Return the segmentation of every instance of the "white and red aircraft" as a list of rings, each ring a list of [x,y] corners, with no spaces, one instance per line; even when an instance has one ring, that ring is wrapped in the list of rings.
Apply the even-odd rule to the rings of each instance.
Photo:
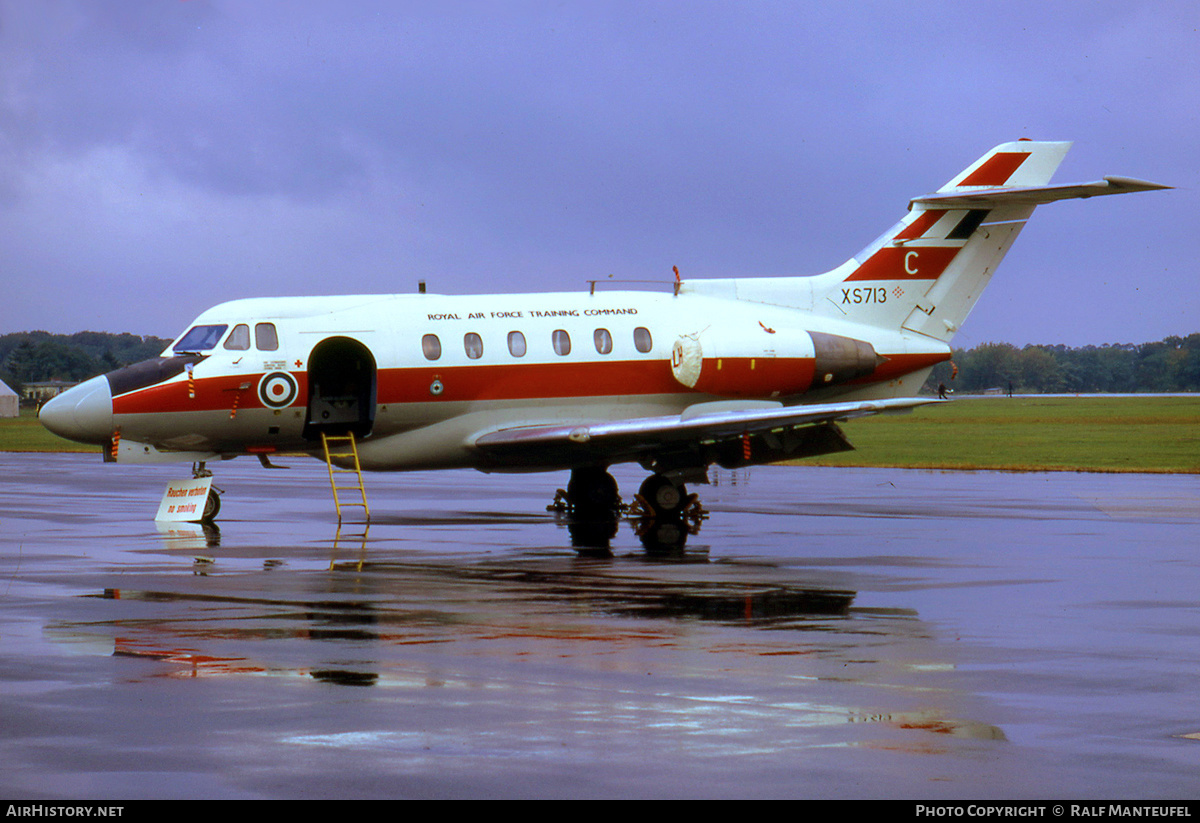
[[[605,507],[620,499],[608,466],[635,461],[652,473],[640,492],[659,513],[677,509],[686,497],[682,483],[703,480],[710,464],[733,467],[851,449],[835,422],[870,414],[907,411],[934,400],[916,396],[933,366],[951,357],[950,341],[1037,205],[1058,200],[1168,188],[1144,181],[1112,177],[1085,184],[1047,185],[1071,143],[1018,141],[997,146],[933,194],[916,198],[898,223],[840,267],[819,276],[677,281],[673,294],[633,291],[457,296],[426,294],[247,299],[223,303],[204,312],[161,356],[88,380],[44,405],[42,424],[64,438],[101,445],[107,460],[143,462],[215,460],[296,451],[322,455],[321,433],[354,433],[364,470],[411,470],[468,467],[488,472],[573,471],[567,495],[575,507]]]

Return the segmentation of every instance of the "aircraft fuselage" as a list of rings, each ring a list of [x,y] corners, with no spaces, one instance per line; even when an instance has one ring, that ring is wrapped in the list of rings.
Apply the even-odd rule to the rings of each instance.
[[[490,470],[536,470],[561,466],[491,464],[471,446],[471,437],[483,429],[555,421],[602,421],[679,414],[691,406],[722,401],[779,401],[882,398],[915,393],[931,365],[949,358],[949,347],[933,340],[814,317],[796,309],[695,295],[619,292],[471,296],[417,295],[251,299],[221,304],[199,316],[188,333],[163,354],[173,374],[152,383],[160,374],[142,363],[107,376],[113,393],[111,425],[97,421],[92,434],[105,445],[112,434],[161,450],[226,456],[312,450],[321,428],[348,428],[360,435],[363,468],[400,470],[473,466]],[[828,374],[813,335],[870,343],[872,360],[846,375]],[[681,340],[700,344],[698,362],[686,364]]]

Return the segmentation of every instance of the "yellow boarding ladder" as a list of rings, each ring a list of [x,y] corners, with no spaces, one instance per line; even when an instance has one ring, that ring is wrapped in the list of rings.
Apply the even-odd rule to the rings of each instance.
[[[330,435],[322,433],[322,441],[339,524],[342,520],[342,506],[359,506],[363,507],[366,522],[370,522],[370,516],[354,434],[340,435]],[[358,491],[361,497],[361,502],[347,502],[343,504],[340,500],[339,491]],[[354,474],[357,480],[356,485],[338,485],[334,474]],[[353,457],[353,469],[334,468],[333,458]],[[330,444],[349,444],[349,451],[330,452]]]

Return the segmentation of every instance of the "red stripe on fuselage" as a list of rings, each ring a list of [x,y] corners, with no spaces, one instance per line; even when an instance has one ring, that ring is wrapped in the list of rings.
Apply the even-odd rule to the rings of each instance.
[[[669,361],[661,360],[503,364],[439,367],[433,365],[379,370],[377,374],[377,402],[382,405],[416,402],[480,402],[500,400],[534,401],[549,399],[708,393],[726,396],[765,397],[798,393],[811,382],[814,360],[802,358],[722,358],[720,370],[715,359],[706,359],[702,378],[694,391],[674,380]],[[255,389],[262,374],[196,378],[196,398],[189,397],[186,380],[163,383],[114,398],[113,409],[115,415],[230,410],[237,396],[239,411],[264,408]],[[948,353],[885,355],[886,361],[871,375],[852,382],[858,384],[888,380],[950,358]],[[294,371],[299,386],[298,399],[292,408],[304,408],[307,395],[307,374]],[[440,391],[430,391],[436,380]]]
[[[635,361],[566,361],[558,363],[514,363],[440,367],[436,365],[377,370],[377,400],[378,404],[437,401],[527,400],[598,396],[647,395],[688,391],[673,378],[669,361],[650,359]],[[264,408],[256,389],[263,374],[222,376],[194,379],[195,397],[190,397],[187,381],[168,382],[116,397],[113,401],[114,414],[231,410],[237,396],[239,410]],[[293,372],[299,387],[296,406],[305,406],[307,396],[307,373]],[[438,391],[430,390],[437,381]]]
[[[694,387],[700,392],[729,397],[758,398],[800,394],[807,390],[812,384],[815,371],[815,360],[811,358],[758,357],[721,358],[704,358],[701,373]]]
[[[948,352],[885,355],[886,361],[879,365],[871,375],[851,381],[850,385],[881,382],[900,378],[912,372],[931,367],[937,364],[951,359],[952,353]],[[915,386],[912,390],[914,394],[921,387]]]
[[[170,381],[121,395],[113,399],[113,414],[229,410],[233,408],[236,396],[238,410],[264,408],[257,394],[257,387],[263,373],[247,375],[224,375],[204,378],[195,377],[193,381],[195,397],[190,396],[187,379]],[[302,371],[293,374],[299,384],[298,399],[306,396],[306,375]]]
[[[416,402],[433,400],[452,401],[520,400],[599,396],[644,395],[681,392],[685,389],[673,378],[669,361],[648,359],[640,361],[569,361],[558,363],[522,363],[440,367],[433,365],[412,368],[382,369],[378,372],[378,403]],[[436,394],[430,390],[436,380],[441,391]]]

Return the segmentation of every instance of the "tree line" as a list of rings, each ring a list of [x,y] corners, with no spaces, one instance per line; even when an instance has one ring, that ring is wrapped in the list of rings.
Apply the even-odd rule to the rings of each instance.
[[[996,388],[1022,393],[1115,393],[1200,392],[1200,332],[1185,337],[1171,336],[1159,342],[1073,347],[1061,345],[1029,345],[1019,348],[1009,343],[986,343],[968,350],[956,349],[950,362],[936,366],[925,386],[928,391],[935,392],[940,383],[957,392],[978,392]]]
[[[69,335],[52,334],[44,331],[33,331],[0,335],[0,378],[18,393],[25,384],[58,380],[76,382],[146,359],[156,357],[170,344],[172,340],[148,336],[85,331]]]

